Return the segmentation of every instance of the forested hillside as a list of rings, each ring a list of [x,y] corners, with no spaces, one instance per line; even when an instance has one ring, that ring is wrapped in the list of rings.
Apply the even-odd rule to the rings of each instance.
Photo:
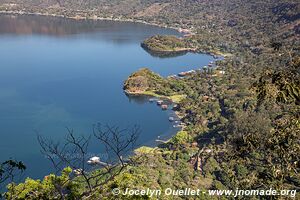
[[[266,48],[271,40],[288,43],[293,42],[295,46],[299,45],[299,39],[300,27],[299,23],[300,15],[300,6],[298,0],[281,0],[277,1],[271,0],[262,1],[258,0],[253,1],[231,0],[220,1],[218,0],[205,0],[201,1],[193,0],[177,0],[171,1],[165,0],[161,1],[151,0],[128,0],[120,1],[96,0],[90,1],[44,0],[37,1],[25,0],[7,1],[9,0],[0,0],[0,11],[19,11],[36,13],[51,14],[68,17],[79,18],[90,18],[103,17],[117,19],[125,19],[140,20],[170,27],[187,28],[199,33],[198,42],[202,43],[206,43],[209,47],[216,46],[227,51],[231,51],[235,48],[250,48],[255,52],[260,53],[262,48]]]

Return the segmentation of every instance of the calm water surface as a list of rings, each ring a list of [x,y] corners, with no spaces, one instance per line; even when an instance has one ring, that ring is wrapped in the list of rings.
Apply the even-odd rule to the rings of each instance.
[[[122,88],[123,81],[133,72],[142,67],[147,67],[164,76],[191,69],[199,68],[213,59],[209,56],[189,53],[182,56],[170,58],[163,58],[153,57],[140,47],[141,41],[150,36],[157,34],[168,34],[179,35],[173,30],[140,24],[103,21],[99,22],[87,21],[77,21],[45,17],[24,16],[14,17],[0,15],[0,160],[12,158],[24,161],[28,168],[27,175],[38,179],[51,172],[50,163],[40,154],[40,150],[36,137],[37,132],[58,141],[66,135],[66,127],[74,129],[76,133],[85,135],[92,134],[92,125],[99,122],[124,127],[136,124],[140,126],[142,131],[138,143],[142,145],[153,145],[158,136],[169,136],[176,132],[167,118],[173,113],[170,111],[163,111],[155,105],[142,98],[130,99],[123,93]],[[90,153],[101,154],[101,147],[93,146]]]

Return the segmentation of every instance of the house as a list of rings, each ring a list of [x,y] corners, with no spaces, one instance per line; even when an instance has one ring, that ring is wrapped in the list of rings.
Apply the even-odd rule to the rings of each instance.
[[[221,70],[217,73],[224,75],[225,73],[225,71]]]
[[[208,96],[203,96],[202,99],[204,101],[208,101],[210,97]]]
[[[183,77],[192,73],[193,73],[197,72],[194,70],[190,70],[185,72],[180,72],[178,75],[178,76]]]

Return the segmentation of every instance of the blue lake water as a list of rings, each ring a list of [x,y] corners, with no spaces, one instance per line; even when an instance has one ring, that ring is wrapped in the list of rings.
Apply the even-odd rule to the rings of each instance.
[[[98,122],[123,127],[139,125],[142,131],[138,141],[138,145],[154,145],[157,137],[162,135],[169,136],[177,132],[167,118],[174,113],[170,111],[163,111],[154,104],[142,99],[130,99],[123,93],[122,88],[123,81],[133,72],[142,67],[147,67],[164,76],[173,74],[192,69],[199,68],[213,60],[212,56],[189,53],[180,57],[165,58],[153,57],[141,48],[140,44],[145,38],[157,34],[179,35],[176,31],[142,24],[122,22],[99,21],[78,21],[56,18],[29,16],[14,16],[0,15],[0,161],[11,158],[22,160],[27,166],[27,175],[34,178],[40,178],[47,174],[51,171],[50,164],[41,154],[36,137],[37,133],[55,140],[61,140],[67,132],[66,127],[72,128],[78,134],[87,135],[92,133],[92,125]],[[94,146],[91,151],[96,154],[101,152],[101,147]]]

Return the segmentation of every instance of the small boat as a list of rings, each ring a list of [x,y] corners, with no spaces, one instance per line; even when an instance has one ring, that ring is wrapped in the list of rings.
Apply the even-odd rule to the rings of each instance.
[[[152,98],[151,99],[150,97],[149,102],[153,103],[152,102],[156,101],[156,99]]]
[[[179,77],[183,77],[196,72],[195,70],[191,70],[184,72],[180,72],[178,75]]]
[[[74,172],[74,174],[78,176],[82,175],[83,171],[82,169],[76,169],[72,171]]]
[[[100,163],[100,158],[95,156],[95,157],[90,158],[87,162],[87,163],[91,165],[100,164],[101,162]]]
[[[187,75],[187,73],[185,72],[181,72],[177,75],[180,77],[183,77]]]
[[[175,120],[174,117],[169,117],[169,121],[172,122]]]
[[[178,77],[175,75],[171,75],[166,78],[169,78],[176,79]]]
[[[157,105],[162,105],[163,103],[163,101],[162,100],[158,100],[157,103]]]

